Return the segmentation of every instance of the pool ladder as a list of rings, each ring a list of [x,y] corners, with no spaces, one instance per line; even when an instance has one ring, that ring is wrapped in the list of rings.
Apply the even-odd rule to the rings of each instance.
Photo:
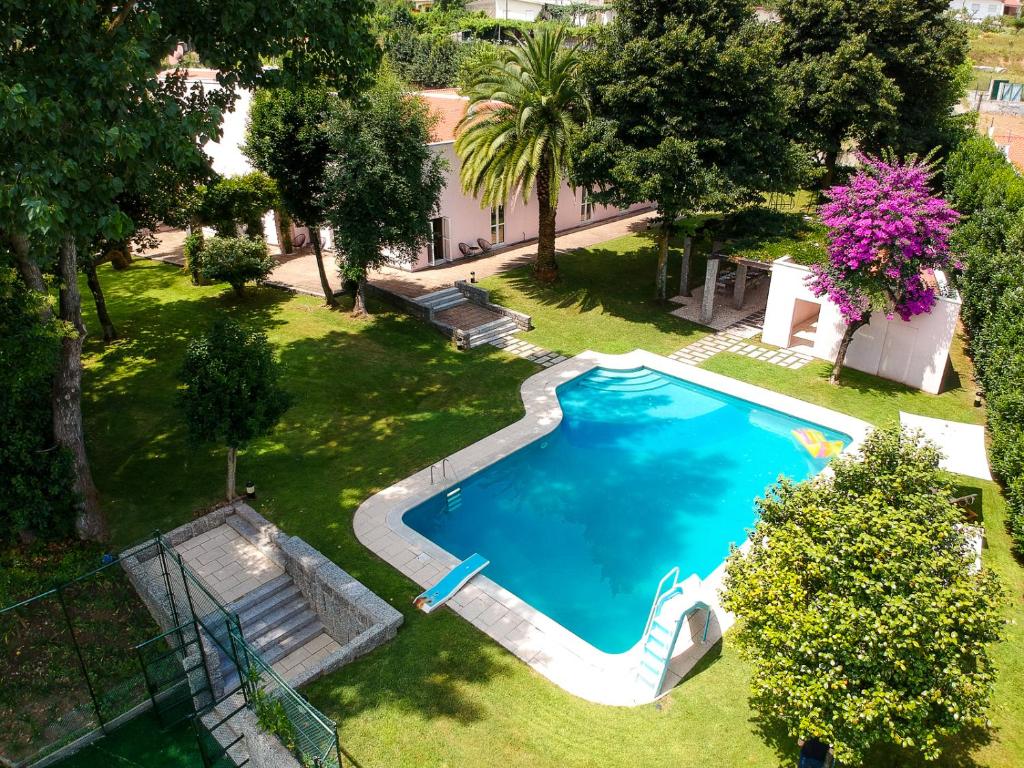
[[[698,598],[701,586],[700,578],[694,574],[681,582],[678,565],[664,575],[658,585],[645,628],[636,675],[637,682],[652,691],[655,697],[660,695],[674,650],[683,626],[690,615],[703,609],[707,614],[701,642],[706,642],[710,625],[711,613],[710,607]]]
[[[439,468],[440,479],[442,482],[448,480],[448,474],[450,470],[453,479],[457,480],[458,477],[451,462],[448,458],[444,458],[439,464],[432,464],[430,467],[430,479],[431,485],[435,484],[435,470]]]

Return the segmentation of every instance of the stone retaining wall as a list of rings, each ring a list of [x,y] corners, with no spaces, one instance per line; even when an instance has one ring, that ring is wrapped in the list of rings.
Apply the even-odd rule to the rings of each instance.
[[[491,302],[488,291],[465,281],[456,281],[455,286],[469,301],[512,320],[520,330],[527,331],[532,329],[532,318],[528,315]]]

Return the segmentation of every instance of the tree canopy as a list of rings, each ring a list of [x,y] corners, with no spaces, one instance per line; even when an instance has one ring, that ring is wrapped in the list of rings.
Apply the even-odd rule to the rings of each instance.
[[[950,112],[962,95],[966,83],[968,42],[965,25],[953,17],[945,0],[929,0],[910,4],[892,0],[780,0],[776,7],[783,36],[782,59],[788,80],[799,93],[795,105],[795,124],[802,139],[821,156],[826,169],[825,187],[830,186],[838,155],[847,139],[857,141],[863,151],[877,152],[889,147],[901,154],[924,153],[947,143],[956,123]]]
[[[570,46],[564,29],[544,30],[514,46],[502,49],[494,59],[480,59],[479,67],[469,75],[467,113],[459,125],[455,149],[461,161],[460,179],[464,189],[478,197],[483,205],[504,205],[517,198],[527,201],[536,189],[539,220],[535,275],[544,282],[557,279],[557,263],[555,259],[555,219],[560,188],[572,175],[572,144],[585,112],[585,100],[577,85],[580,58],[576,46]]]
[[[891,429],[870,434],[857,457],[842,457],[832,462],[833,475],[798,484],[783,479],[758,501],[759,518],[750,537],[749,552],[734,551],[728,560],[723,606],[740,617],[736,638],[742,655],[753,663],[751,703],[766,720],[781,722],[792,738],[815,738],[832,745],[841,764],[860,764],[877,745],[897,744],[932,760],[939,755],[943,738],[975,724],[983,726],[994,673],[987,646],[1000,637],[999,583],[991,571],[974,571],[975,551],[968,546],[961,512],[952,501],[952,487],[933,447],[919,443],[919,437]]]
[[[277,363],[265,334],[245,327],[227,317],[216,321],[208,332],[188,345],[181,374],[184,387],[180,394],[180,403],[191,440],[196,443],[219,443],[228,447],[227,498],[233,498],[235,490],[235,465],[237,449],[266,434],[276,425],[290,404],[290,397],[278,385]]]
[[[325,172],[330,153],[327,125],[335,98],[324,85],[315,84],[299,89],[262,89],[253,96],[244,151],[255,167],[274,179],[283,205],[288,214],[299,222],[308,226],[326,303],[332,306],[336,303],[323,265],[319,230],[325,219],[324,200]]]
[[[821,219],[829,229],[828,261],[823,265],[812,265],[811,290],[818,296],[826,295],[840,310],[847,324],[833,369],[832,382],[838,381],[846,351],[854,333],[869,322],[874,311],[898,315],[905,321],[916,315],[930,312],[936,303],[937,287],[926,279],[924,271],[947,268],[953,261],[949,247],[950,236],[958,215],[944,199],[933,194],[930,186],[933,170],[927,161],[914,158],[901,162],[892,157],[885,159],[862,156],[863,167],[847,185],[834,187],[826,192],[829,202],[821,208]]]
[[[673,224],[681,215],[754,199],[759,191],[783,191],[795,187],[806,164],[801,152],[790,138],[789,93],[781,85],[776,68],[781,43],[776,30],[755,21],[745,0],[625,0],[618,4],[615,21],[597,39],[597,45],[585,58],[584,76],[593,113],[578,141],[576,172],[578,181],[593,191],[594,199],[623,207],[648,200],[657,204],[662,225],[657,295],[664,299],[668,240]]]
[[[196,0],[112,3],[41,0],[5,4],[0,16],[0,116],[0,227],[23,280],[35,291],[45,290],[41,270],[56,268],[60,294],[57,314],[75,332],[64,335],[52,390],[53,436],[73,457],[77,491],[83,504],[76,525],[82,537],[99,538],[106,532],[85,449],[81,410],[81,349],[86,331],[80,309],[78,249],[102,237],[113,241],[124,240],[134,229],[123,195],[134,174],[150,177],[166,165],[181,170],[207,166],[200,143],[219,134],[222,115],[236,98],[235,87],[271,83],[294,83],[322,77],[345,93],[355,89],[380,57],[366,23],[370,0],[256,0],[244,3],[209,3]],[[218,74],[219,88],[187,87],[184,72],[159,74],[160,62],[177,40],[189,40]],[[280,67],[264,68],[265,57],[278,58]]]
[[[428,147],[432,119],[423,101],[404,93],[401,83],[387,73],[363,96],[338,104],[328,126],[331,154],[325,177],[325,211],[328,222],[334,227],[342,274],[358,286],[354,312],[366,312],[365,289],[368,270],[393,261],[410,261],[428,241],[430,234],[430,218],[435,214],[444,184],[444,161]]]

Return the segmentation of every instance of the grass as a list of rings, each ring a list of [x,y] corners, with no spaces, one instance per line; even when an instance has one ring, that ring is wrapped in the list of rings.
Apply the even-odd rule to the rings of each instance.
[[[557,768],[593,766],[791,766],[795,744],[776,733],[762,733],[747,703],[748,670],[727,638],[704,658],[697,672],[657,705],[626,709],[602,707],[576,699],[548,682],[450,611],[427,616],[410,609],[418,587],[368,552],[355,538],[350,524],[355,507],[370,494],[519,418],[519,384],[537,368],[496,351],[453,352],[441,336],[413,320],[383,311],[364,321],[321,308],[316,300],[263,289],[241,303],[217,287],[196,288],[170,267],[140,262],[122,274],[101,268],[111,310],[127,339],[106,349],[94,339],[87,343],[85,416],[94,471],[118,542],[123,543],[181,522],[216,501],[222,485],[223,450],[188,447],[174,404],[177,370],[186,341],[222,313],[233,314],[265,329],[276,346],[296,403],[273,436],[255,443],[240,455],[240,479],[257,481],[259,510],[291,534],[302,536],[403,612],[406,622],[393,642],[303,690],[315,705],[339,722],[342,744],[365,768],[503,764]],[[529,339],[567,354],[586,347],[612,352],[639,347],[668,352],[705,333],[671,317],[648,297],[654,274],[652,256],[638,235],[563,258],[563,281],[554,288],[533,288],[520,272],[487,282],[512,307],[533,313],[538,327]],[[959,396],[940,396],[941,409],[929,412],[911,392],[891,390],[874,380],[836,390],[820,389],[814,368],[793,372],[743,360],[734,375],[810,398],[879,422],[901,407],[920,413],[974,413]],[[940,766],[969,765],[968,749],[979,765],[1006,768],[1024,763],[1024,717],[1019,706],[1024,639],[1013,626],[1012,641],[996,649],[1002,667],[993,708],[996,736],[989,744],[957,743]],[[1003,503],[993,484],[980,484],[989,539],[986,561],[1007,579],[1009,612],[1020,613],[1021,571],[1011,558],[1002,522]],[[894,757],[886,765],[916,765]],[[707,365],[734,362],[722,356]]]
[[[1015,31],[972,31],[969,56],[972,64],[1005,68],[1006,72],[1000,73],[973,71],[969,87],[975,89],[987,89],[993,77],[1024,83],[1024,36]]]
[[[654,299],[654,284],[657,260],[652,234],[642,233],[624,237],[581,251],[559,254],[560,280],[552,286],[540,286],[532,277],[529,266],[480,281],[482,287],[491,291],[492,300],[531,315],[536,328],[525,337],[533,343],[566,355],[576,354],[586,349],[609,353],[620,353],[639,348],[662,354],[669,354],[707,334],[706,330],[668,315],[665,304]],[[679,282],[678,259],[671,259],[668,283],[671,295],[676,294]]]
[[[900,411],[936,418],[984,425],[984,410],[973,407],[974,391],[970,363],[964,352],[962,339],[957,335],[951,350],[950,366],[945,379],[946,389],[942,394],[932,395],[907,386],[846,368],[842,374],[842,385],[837,387],[827,382],[832,365],[824,361],[816,361],[796,370],[765,363],[732,353],[720,353],[705,361],[702,368],[852,415],[876,425],[898,423]]]

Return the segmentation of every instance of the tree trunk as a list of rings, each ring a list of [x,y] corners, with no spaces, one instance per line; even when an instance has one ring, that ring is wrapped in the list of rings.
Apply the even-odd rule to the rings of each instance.
[[[54,379],[52,394],[53,433],[56,443],[69,452],[72,457],[75,477],[74,489],[79,496],[79,509],[76,518],[76,530],[81,539],[99,540],[107,536],[106,523],[101,512],[97,491],[93,481],[84,442],[81,403],[82,362],[81,354],[86,332],[81,313],[81,296],[78,283],[77,248],[72,238],[66,238],[61,246],[58,259],[59,293],[59,316],[73,331],[62,339],[59,363]]]
[[[366,285],[367,281],[365,272],[363,272],[356,282],[356,290],[354,298],[354,303],[352,313],[355,316],[360,316],[368,314],[366,299]]]
[[[854,335],[856,331],[870,322],[870,312],[866,312],[861,319],[847,325],[842,338],[832,370],[830,375],[829,382],[834,385],[839,383],[847,352]]]
[[[692,237],[686,236],[684,239],[684,246],[681,265],[680,284],[680,295],[688,298],[691,294],[689,286],[691,269],[692,241]]]
[[[537,175],[537,194],[539,213],[538,247],[534,265],[534,274],[537,280],[543,283],[551,283],[558,279],[558,267],[555,255],[555,228],[556,212],[552,205],[552,197],[550,187],[550,171],[546,161]]]
[[[118,339],[118,333],[110,317],[106,304],[101,284],[98,277],[95,262],[88,257],[84,267],[88,285],[93,296],[98,318],[103,331],[103,339],[106,344]]]
[[[832,187],[835,179],[835,173],[838,161],[839,150],[838,147],[835,149],[830,149],[825,151],[824,163],[825,167],[825,174],[822,179],[822,192]]]
[[[241,299],[245,298],[245,283],[232,283],[231,286],[237,298]]]
[[[313,251],[322,288],[324,292],[325,300],[326,305],[332,308],[337,308],[337,302],[332,289],[330,286],[327,274],[322,259],[322,251],[319,227],[315,225],[309,225],[310,237],[313,247]]]
[[[237,447],[229,447],[227,458],[227,470],[226,493],[227,500],[230,501],[234,499],[236,495],[236,478],[237,456]]]
[[[669,242],[669,230],[667,225],[664,221],[660,228],[658,238],[658,256],[656,280],[656,299],[664,301],[667,297],[667,274]]]
[[[37,263],[32,260],[29,241],[25,236],[16,233],[9,236],[9,243],[16,259],[17,268],[22,280],[30,290],[43,294],[47,293],[46,285],[41,271]],[[49,304],[43,301],[40,307],[40,320],[45,323],[52,319],[53,314]]]

